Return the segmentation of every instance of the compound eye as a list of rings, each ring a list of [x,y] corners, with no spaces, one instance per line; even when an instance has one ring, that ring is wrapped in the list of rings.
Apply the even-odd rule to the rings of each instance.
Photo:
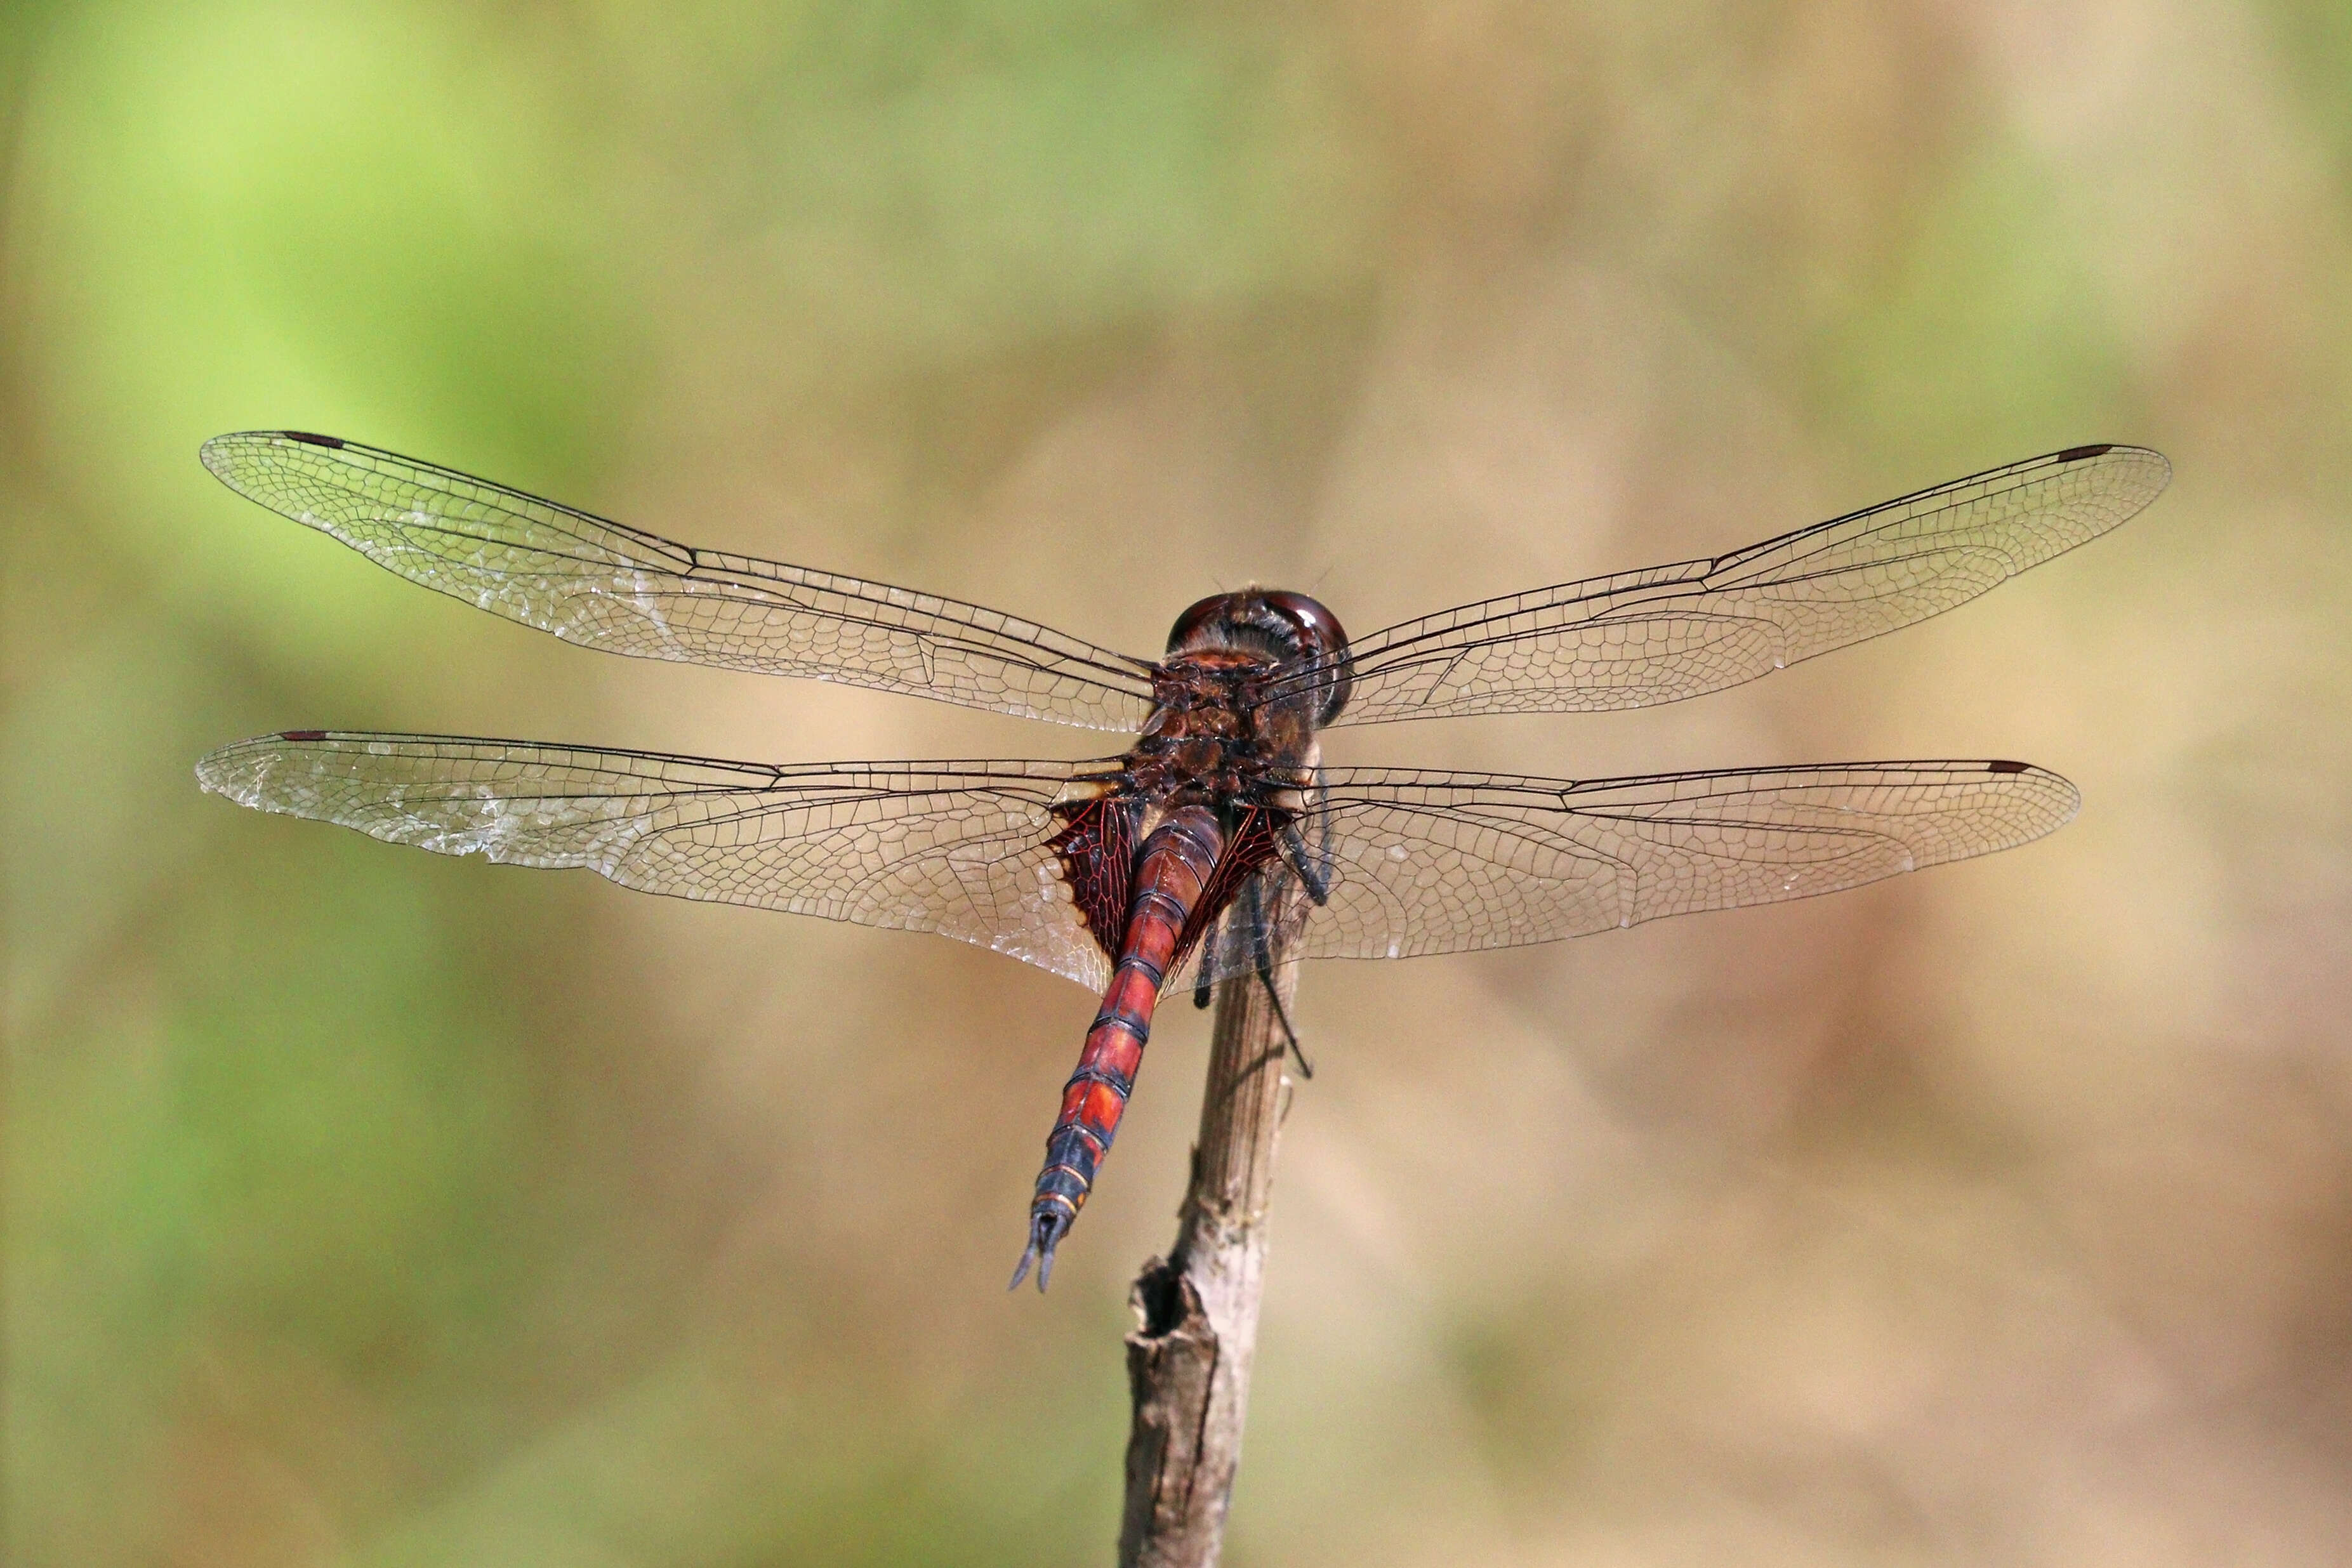
[[[1318,601],[1299,593],[1278,591],[1263,594],[1263,601],[1301,628],[1303,651],[1332,655],[1346,652],[1348,638],[1334,614]]]
[[[1167,653],[1172,654],[1198,645],[1203,627],[1233,621],[1237,608],[1248,596],[1243,594],[1226,593],[1209,597],[1195,603],[1181,613],[1172,626],[1167,643]]]
[[[1297,628],[1298,652],[1302,657],[1325,668],[1315,720],[1318,727],[1331,723],[1344,707],[1351,691],[1347,636],[1334,614],[1318,601],[1299,593],[1279,591],[1262,595],[1265,605]]]

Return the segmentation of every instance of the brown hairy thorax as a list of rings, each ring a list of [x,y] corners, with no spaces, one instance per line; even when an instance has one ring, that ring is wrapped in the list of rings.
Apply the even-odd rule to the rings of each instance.
[[[1202,600],[1180,615],[1170,633],[1168,657],[1152,671],[1155,706],[1125,764],[1133,792],[1155,806],[1228,805],[1245,799],[1267,805],[1308,783],[1317,759],[1316,730],[1337,716],[1348,695],[1345,633],[1328,610],[1303,594],[1252,589]],[[1303,681],[1301,673],[1328,672]]]
[[[1221,804],[1264,793],[1267,786],[1286,790],[1303,786],[1317,757],[1312,687],[1279,688],[1292,670],[1264,654],[1215,647],[1172,657],[1153,672],[1156,706],[1124,762],[1134,793],[1158,805]]]

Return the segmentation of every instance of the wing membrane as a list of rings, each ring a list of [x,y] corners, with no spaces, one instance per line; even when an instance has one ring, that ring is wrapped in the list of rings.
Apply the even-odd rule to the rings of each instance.
[[[1100,992],[1109,964],[1075,910],[1049,840],[1062,826],[1049,808],[1103,765],[1031,761],[768,766],[640,752],[419,736],[298,732],[225,747],[198,763],[203,787],[248,807],[342,824],[391,842],[537,867],[585,867],[638,891],[802,913],[886,928],[935,932],[1022,959]],[[1808,897],[2026,842],[2063,825],[2080,802],[2071,783],[2042,769],[2009,762],[1918,761],[1700,772],[1595,781],[1377,768],[1334,769],[1305,830],[1331,882],[1328,904],[1316,908],[1281,860],[1258,871],[1198,956],[1216,979],[1249,972],[1260,926],[1282,929],[1294,957],[1397,957],[1517,946],[1595,933],[1669,915]]]
[[[1204,966],[1210,984],[1255,975],[1263,953],[1277,949],[1286,954],[1286,963],[1304,956],[1297,935],[1320,915],[1292,873],[1277,860],[1254,873],[1222,913],[1214,929],[1170,977],[1167,988],[1171,994],[1196,987]]]
[[[1475,603],[1389,628],[1353,644],[1354,693],[1338,724],[1491,713],[1612,710],[1661,704],[1712,692],[1937,614],[2121,524],[2153,500],[2169,480],[2169,463],[2147,448],[2106,445],[2077,448],[2009,465],[1823,522],[1722,557],[1605,577]]]
[[[787,565],[688,547],[478,478],[362,445],[295,433],[250,433],[215,437],[201,451],[205,465],[230,488],[285,516],[330,534],[404,578],[581,644],[620,653],[839,682],[1094,728],[1134,731],[1150,710],[1150,682],[1138,662],[986,608]]]
[[[1361,768],[1330,770],[1323,803],[1333,876],[1328,904],[1307,915],[1297,950],[1302,956],[1389,957],[1511,946],[1595,933],[1675,915],[1766,904],[1838,891],[1911,870],[2010,848],[2049,833],[2073,817],[2080,799],[2068,780],[2042,769],[2011,762],[1910,761],[1686,773],[1580,782],[1510,776]]]
[[[639,752],[418,736],[299,732],[231,745],[201,759],[202,786],[247,807],[339,823],[388,841],[527,866],[589,868],[625,886],[662,894],[783,910],[887,928],[936,932],[1020,958],[1100,992],[1109,964],[1076,914],[1047,840],[1060,826],[1047,809],[1090,764],[1007,761],[765,766]]]

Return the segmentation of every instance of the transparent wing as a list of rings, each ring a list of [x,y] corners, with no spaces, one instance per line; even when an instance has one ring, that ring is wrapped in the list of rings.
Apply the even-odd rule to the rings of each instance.
[[[204,444],[202,460],[230,488],[282,515],[333,536],[398,575],[524,624],[607,652],[845,683],[1093,728],[1135,731],[1150,709],[1150,683],[1138,662],[995,611],[888,586],[678,544],[484,480],[335,438],[281,432],[222,435]]]
[[[1907,871],[2017,846],[2052,831],[2073,817],[2080,799],[2069,781],[2040,768],[2006,761],[1903,761],[1687,773],[1583,782],[1495,775],[1360,768],[1330,770],[1315,832],[1327,831],[1331,886],[1327,905],[1306,912],[1297,948],[1301,956],[1393,957],[1517,946],[1597,933],[1669,915],[1772,903],[1842,890]]]
[[[418,736],[297,732],[235,744],[203,758],[196,771],[204,788],[248,807],[339,823],[384,841],[520,865],[589,868],[626,887],[679,897],[754,905],[887,928],[936,932],[1029,962],[1100,992],[1109,977],[1109,962],[1078,919],[1048,840],[1061,826],[1047,809],[1089,764],[1007,761],[766,766],[638,752]]]
[[[1209,984],[1255,974],[1265,953],[1281,952],[1292,962],[1303,955],[1297,937],[1310,921],[1320,916],[1296,876],[1281,861],[1260,867],[1244,883],[1233,900],[1221,911],[1216,925],[1171,976],[1166,988],[1171,994],[1198,986],[1204,966]]]
[[[1663,704],[1717,690],[1937,614],[2117,526],[2150,503],[2168,483],[2169,465],[2158,453],[2133,446],[2099,444],[2031,459],[1811,527],[1723,557],[1605,577],[1475,603],[1389,628],[1352,645],[1353,694],[1338,724],[1527,711],[1601,711]]]

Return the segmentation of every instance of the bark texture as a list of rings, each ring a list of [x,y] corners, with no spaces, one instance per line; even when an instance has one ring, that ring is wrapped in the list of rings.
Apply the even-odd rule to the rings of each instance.
[[[1177,1239],[1169,1257],[1148,1261],[1130,1291],[1139,1327],[1126,1339],[1133,1411],[1126,1463],[1126,1498],[1118,1560],[1123,1568],[1208,1568],[1217,1563],[1232,1486],[1239,1461],[1263,1280],[1266,1217],[1279,1124],[1285,1106],[1285,1033],[1264,981],[1248,976],[1220,984],[1201,1125]],[[1286,1010],[1295,990],[1297,965],[1278,963],[1275,974]]]

